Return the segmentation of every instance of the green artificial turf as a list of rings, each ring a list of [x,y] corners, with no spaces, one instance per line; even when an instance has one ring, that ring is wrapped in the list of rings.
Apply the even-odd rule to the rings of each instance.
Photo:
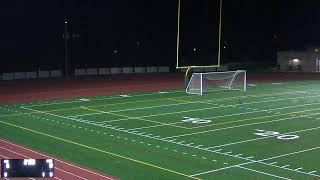
[[[177,89],[136,93],[62,99],[11,104],[0,106],[0,138],[16,142],[57,157],[83,165],[122,179],[229,179],[245,180],[280,179],[320,179],[320,143],[319,139],[320,131],[320,81],[287,81],[280,83],[260,83],[248,84],[248,92],[232,91],[218,91],[208,92],[201,96],[185,94],[184,89]]]

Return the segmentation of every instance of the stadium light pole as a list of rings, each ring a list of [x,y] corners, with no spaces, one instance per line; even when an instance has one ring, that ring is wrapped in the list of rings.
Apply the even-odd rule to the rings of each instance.
[[[68,27],[68,23],[69,22],[65,21],[65,37],[64,35],[65,39],[65,77],[68,77],[68,29],[67,25]]]

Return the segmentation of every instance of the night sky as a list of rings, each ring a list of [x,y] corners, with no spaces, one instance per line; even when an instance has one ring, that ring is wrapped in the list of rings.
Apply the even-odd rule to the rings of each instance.
[[[0,53],[1,71],[18,70],[29,70],[35,68],[63,68],[65,52],[64,39],[65,21],[68,21],[69,43],[69,57],[72,68],[78,67],[117,66],[124,66],[175,65],[177,26],[177,0],[163,0],[159,1],[151,0],[11,0],[0,2]],[[301,49],[313,45],[320,45],[320,0],[314,0],[297,1],[293,0],[224,0],[223,9],[223,19],[222,42],[222,63],[232,62],[257,61],[276,63],[276,50]],[[199,19],[198,23],[207,23],[206,19]],[[183,0],[195,3],[200,2],[196,0]],[[185,47],[193,47],[189,44]]]

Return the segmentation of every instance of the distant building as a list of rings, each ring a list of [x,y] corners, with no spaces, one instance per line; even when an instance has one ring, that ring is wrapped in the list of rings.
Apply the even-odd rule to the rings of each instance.
[[[320,47],[311,47],[303,51],[281,51],[277,53],[277,61],[278,67],[280,71],[293,71],[314,72],[320,72]]]

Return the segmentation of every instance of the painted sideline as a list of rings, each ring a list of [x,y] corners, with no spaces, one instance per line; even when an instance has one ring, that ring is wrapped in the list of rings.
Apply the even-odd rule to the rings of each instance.
[[[89,149],[95,151],[113,156],[131,161],[148,166],[165,171],[178,175],[190,178],[190,179],[194,179],[201,180],[198,178],[192,177],[188,175],[172,170],[155,165],[138,160],[124,156],[120,155],[110,152],[96,148],[86,145],[69,140],[55,136],[51,135],[41,132],[27,128],[13,124],[7,122],[1,121],[0,122],[1,123],[10,126],[27,131],[37,134],[38,134],[54,139],[65,142],[71,144],[79,146],[83,148]]]

